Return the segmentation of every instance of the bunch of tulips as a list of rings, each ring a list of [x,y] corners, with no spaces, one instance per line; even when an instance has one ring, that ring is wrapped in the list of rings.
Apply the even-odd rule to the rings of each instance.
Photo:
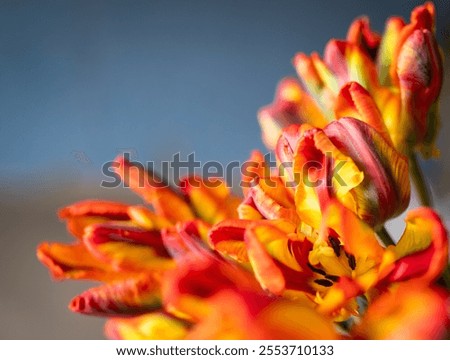
[[[430,2],[413,9],[409,23],[398,17],[389,18],[383,36],[371,30],[368,18],[357,19],[351,25],[345,40],[331,40],[326,46],[323,55],[296,53],[293,62],[299,78],[284,78],[278,86],[273,103],[261,109],[258,116],[264,142],[275,155],[278,165],[276,170],[269,168],[262,153],[256,150],[250,156],[251,169],[241,180],[243,197],[234,196],[222,179],[204,179],[191,174],[174,187],[162,186],[154,181],[156,176],[120,156],[114,169],[128,187],[142,197],[143,204],[135,205],[99,200],[86,200],[60,209],[59,215],[75,239],[72,243],[42,243],[36,254],[55,279],[93,280],[101,284],[75,297],[69,305],[70,310],[83,314],[107,317],[105,332],[107,337],[117,339],[440,339],[448,337],[448,238],[443,222],[434,210],[416,156],[427,158],[440,155],[434,144],[439,125],[438,101],[443,75],[441,53],[435,38],[435,8]],[[400,238],[392,239],[384,226],[385,222],[403,213],[409,207],[411,178],[423,206],[403,214],[406,226]]]

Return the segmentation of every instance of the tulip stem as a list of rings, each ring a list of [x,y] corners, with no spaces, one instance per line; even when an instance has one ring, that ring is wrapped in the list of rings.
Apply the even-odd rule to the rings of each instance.
[[[376,231],[376,232],[378,236],[386,247],[387,247],[390,245],[394,245],[395,247],[395,243],[385,227],[386,226],[382,226],[381,228]]]
[[[418,162],[417,156],[413,151],[409,155],[409,170],[419,197],[420,202],[422,206],[432,207],[432,202],[429,190],[427,185],[425,179],[423,172]]]

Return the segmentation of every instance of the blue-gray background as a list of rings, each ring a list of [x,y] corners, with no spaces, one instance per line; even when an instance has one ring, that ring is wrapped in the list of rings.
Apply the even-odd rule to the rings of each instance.
[[[133,201],[138,199],[121,189],[111,190],[100,189],[101,165],[123,150],[131,150],[141,161],[169,159],[176,151],[185,156],[193,151],[199,161],[216,160],[223,163],[245,159],[253,148],[263,148],[255,115],[258,108],[271,101],[277,81],[285,75],[294,74],[290,60],[297,51],[321,51],[330,37],[344,37],[351,20],[362,14],[369,14],[374,28],[381,31],[386,17],[395,14],[408,18],[410,10],[420,2],[412,1],[135,1],[0,1],[0,246],[0,338],[102,338],[101,321],[70,314],[65,304],[87,284],[53,284],[35,258],[35,246],[42,240],[70,240],[63,227],[56,219],[55,208],[90,196]],[[427,165],[441,209],[448,209],[449,154],[447,143],[441,138],[442,159]],[[450,1],[436,1],[438,17],[438,34],[441,44],[449,43]],[[449,106],[444,100],[443,111],[448,114]],[[446,123],[442,131],[450,134]],[[443,94],[448,99],[448,85]]]

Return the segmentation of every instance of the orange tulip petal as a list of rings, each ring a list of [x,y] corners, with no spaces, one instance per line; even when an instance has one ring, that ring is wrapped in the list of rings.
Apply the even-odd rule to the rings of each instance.
[[[448,305],[445,303],[448,298],[443,291],[437,290],[423,286],[419,283],[410,281],[403,284],[382,295],[373,302],[368,308],[367,312],[362,319],[362,323],[357,326],[353,332],[356,337],[368,339],[388,339],[405,340],[426,340],[441,339],[445,337],[449,325],[448,316]]]
[[[58,214],[61,219],[69,219],[74,217],[85,216],[93,216],[104,217],[113,220],[125,220],[129,219],[127,212],[129,205],[121,203],[111,201],[101,200],[84,200],[63,208],[59,210]]]
[[[324,215],[325,223],[327,227],[334,230],[339,236],[340,241],[343,245],[346,252],[355,256],[356,262],[358,264],[359,259],[364,260],[371,258],[380,261],[383,255],[383,249],[378,241],[374,231],[366,224],[362,221],[352,212],[336,201],[331,201],[327,207]]]
[[[284,340],[291,339],[316,340],[320,339],[335,340],[341,338],[335,330],[333,322],[328,318],[321,314],[315,309],[310,306],[301,302],[288,302],[281,300],[273,303],[262,310],[258,318],[261,327],[266,328],[270,330],[268,338]],[[299,321],[293,321],[293,319],[299,319]]]
[[[188,334],[187,339],[208,340],[241,340],[260,339],[265,337],[265,328],[255,322],[258,310],[268,304],[271,300],[262,294],[248,293],[240,293],[236,290],[224,289],[215,294],[208,300],[207,305],[209,309],[207,316],[204,316],[192,329]]]
[[[251,203],[254,204],[255,209],[266,219],[277,219],[282,218],[296,223],[298,220],[293,200],[290,194],[287,190],[282,182],[279,178],[273,178],[271,179],[262,179],[249,190],[247,194],[247,198],[244,205]]]
[[[347,33],[347,41],[353,44],[358,45],[368,53],[373,60],[376,57],[377,51],[380,45],[381,40],[381,36],[370,28],[370,23],[368,17],[363,17],[353,21]]]
[[[173,222],[180,221],[185,221],[193,219],[194,215],[186,202],[169,187],[165,184],[154,174],[149,173],[141,164],[131,162],[120,156],[114,160],[116,165],[114,170],[118,173],[126,185],[143,198],[147,202],[153,206],[157,214],[165,217]]]
[[[339,122],[335,121],[326,126],[325,130],[313,129],[304,132],[297,146],[294,161],[294,170],[296,177],[295,201],[297,212],[301,220],[316,229],[320,227],[322,215],[322,208],[330,196],[334,194],[353,211],[357,211],[356,201],[353,192],[363,182],[365,175],[358,167],[353,159],[335,145],[324,131],[334,126]]]
[[[151,278],[145,277],[146,278],[131,279],[90,289],[74,298],[70,303],[69,307],[72,311],[89,315],[95,315],[108,316],[117,314],[126,315],[131,315],[148,312],[160,306],[161,302],[159,288],[159,284]]]
[[[242,173],[240,186],[245,196],[248,191],[254,183],[260,178],[270,175],[270,168],[266,166],[264,155],[258,150],[253,150],[251,153],[250,158],[245,162],[243,167],[240,168]]]
[[[84,279],[106,281],[106,282],[133,276],[129,273],[117,272],[109,265],[100,261],[89,252],[82,243],[71,244],[51,243],[41,243],[37,250],[37,257],[44,265],[48,267],[53,278],[57,280],[70,279]]]
[[[302,53],[297,53],[293,60],[293,64],[304,86],[315,101],[326,120],[331,121],[333,117],[332,109],[330,107],[334,100],[338,87],[336,80],[326,66],[314,52],[310,57]],[[326,125],[326,122],[316,123],[311,122],[312,125],[322,127]]]
[[[325,46],[324,57],[324,61],[335,75],[338,82],[338,87],[336,90],[336,95],[338,92],[340,87],[351,81],[357,82],[369,91],[376,90],[379,86],[378,77],[375,65],[367,53],[357,45],[344,41],[336,40],[332,40]]]
[[[203,318],[191,331],[188,336],[189,339],[212,339],[233,340],[278,339],[282,340],[291,339],[335,339],[340,338],[334,330],[332,322],[327,318],[317,313],[313,308],[311,303],[300,302],[296,303],[284,300],[274,300],[260,294],[248,293],[241,293],[229,290],[223,290],[210,299],[208,303],[211,309],[207,317]],[[293,319],[300,319],[294,322]]]
[[[81,239],[84,233],[86,227],[93,224],[106,222],[109,220],[129,220],[130,218],[128,214],[129,205],[112,201],[100,200],[85,200],[73,204],[63,208],[58,211],[59,218],[67,221],[67,228],[69,232],[77,238]]]
[[[391,143],[390,137],[381,114],[375,102],[367,91],[359,83],[351,82],[345,85],[341,90],[336,100],[334,109],[336,118],[351,117],[358,119],[366,123],[376,130],[390,145]]]
[[[332,314],[336,312],[345,305],[347,301],[354,298],[359,295],[361,295],[364,291],[357,282],[349,278],[345,277],[340,277],[338,282],[333,285],[328,291],[325,296],[320,303],[318,307],[318,312],[326,314]]]

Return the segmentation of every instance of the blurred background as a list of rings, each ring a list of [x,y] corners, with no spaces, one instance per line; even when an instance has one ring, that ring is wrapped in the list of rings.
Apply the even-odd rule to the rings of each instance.
[[[56,215],[57,209],[72,202],[87,198],[105,198],[135,203],[141,200],[125,189],[105,189],[100,187],[102,164],[113,159],[118,153],[129,151],[140,161],[152,160],[157,162],[170,159],[179,151],[183,160],[192,151],[199,161],[215,160],[225,164],[235,160],[245,160],[253,148],[263,149],[256,117],[258,108],[272,101],[276,84],[283,76],[295,74],[290,60],[297,51],[321,51],[330,37],[344,38],[350,21],[362,14],[369,15],[374,28],[381,32],[386,18],[395,14],[408,18],[411,10],[420,1],[362,1],[358,0],[322,1],[231,1],[45,1],[1,0],[0,5],[0,246],[0,339],[103,339],[103,320],[70,313],[66,306],[71,298],[91,284],[83,283],[54,283],[35,257],[35,247],[43,240],[71,241]],[[439,161],[428,161],[425,168],[431,180],[438,207],[449,224],[450,214],[450,150],[447,142],[450,134],[449,82],[447,78],[442,93],[442,131],[439,142],[442,155]],[[442,46],[449,45],[450,1],[435,1],[437,9],[437,35]],[[401,232],[401,222],[390,227],[395,234]],[[447,77],[450,71],[447,61]]]

